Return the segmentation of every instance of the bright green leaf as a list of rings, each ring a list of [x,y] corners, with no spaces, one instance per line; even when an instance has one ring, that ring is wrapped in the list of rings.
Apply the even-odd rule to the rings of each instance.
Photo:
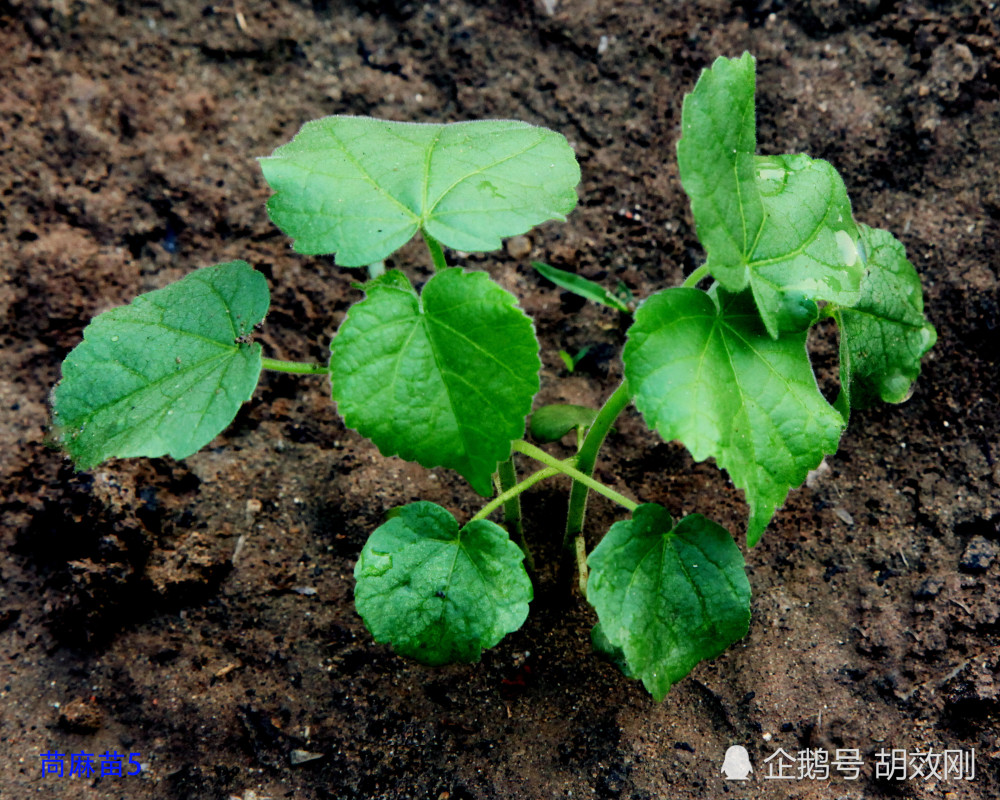
[[[533,438],[542,443],[557,441],[565,435],[576,428],[587,428],[592,424],[597,413],[595,409],[583,406],[570,404],[551,404],[542,407],[533,412],[530,425],[530,431]]]
[[[850,407],[866,407],[878,399],[892,403],[904,402],[912,391],[912,384],[919,374],[921,359],[936,342],[936,329],[924,318],[922,289],[918,275],[906,257],[904,247],[889,232],[861,225],[862,241],[867,254],[868,271],[862,283],[862,299],[851,308],[838,308],[832,313],[840,327],[841,382],[842,392],[837,405],[845,414]]]
[[[53,391],[54,424],[60,442],[80,469],[87,469],[111,457],[162,456],[184,458],[207,444],[233,420],[241,404],[251,397],[261,372],[261,345],[246,342],[255,325],[262,321],[270,304],[266,278],[241,260],[198,270],[175,283],[137,297],[131,304],[97,315],[84,330],[84,339],[63,362],[62,380]]]
[[[357,609],[377,642],[390,642],[397,652],[431,665],[478,661],[483,649],[495,646],[505,635],[520,628],[526,618],[534,590],[522,564],[524,554],[503,529],[488,520],[478,520],[460,529],[451,513],[430,502],[417,502],[401,508],[400,512],[373,533],[363,549],[355,569],[355,600]]]
[[[782,504],[790,488],[800,485],[826,454],[835,452],[845,420],[823,399],[812,372],[806,348],[806,332],[785,334],[773,340],[764,329],[749,294],[732,295],[724,290],[711,294],[695,289],[667,289],[649,298],[637,311],[623,355],[626,374],[637,408],[666,441],[679,439],[698,461],[712,456],[728,472],[735,485],[745,490],[751,513],[747,535],[750,545],[757,542],[777,507]]]
[[[668,512],[657,504],[643,504],[636,509],[630,520],[615,523],[587,559],[590,571],[586,597],[598,613],[600,631],[592,636],[596,645],[613,657],[624,657],[629,673],[640,679],[657,702],[662,700],[672,685],[688,674],[700,661],[715,657],[747,633],[750,619],[750,589],[743,558],[728,531],[700,515],[689,515],[674,525]]]
[[[542,276],[558,286],[572,293],[591,301],[608,306],[622,312],[629,313],[630,309],[621,299],[600,285],[579,275],[553,267],[542,262],[535,261],[531,264]]]
[[[295,250],[307,254],[334,254],[340,266],[362,266],[385,259],[421,229],[445,246],[472,252],[498,250],[502,238],[520,234],[549,219],[563,220],[576,204],[580,172],[572,149],[561,134],[518,121],[483,121],[442,124],[403,123],[359,117],[333,116],[306,123],[292,141],[260,161],[265,178],[275,193],[268,202],[268,211],[274,223],[295,240]]]
[[[434,274],[419,296],[402,273],[394,269],[365,285],[366,299],[352,306],[332,344],[331,372],[334,398],[347,424],[372,440],[384,455],[396,454],[429,467],[444,466],[460,472],[481,495],[492,493],[491,477],[499,462],[510,457],[512,441],[523,436],[526,418],[539,387],[539,348],[531,322],[516,305],[516,298],[493,282],[485,273],[452,268]]]
[[[785,292],[811,300],[849,305],[857,301],[865,263],[858,247],[859,234],[851,214],[851,206],[839,174],[829,163],[803,155],[755,156],[754,59],[746,53],[741,59],[719,59],[701,77],[693,92],[685,97],[682,116],[683,135],[677,146],[682,184],[689,195],[699,237],[707,252],[711,274],[732,293],[750,285],[767,330],[774,339],[788,325],[797,330],[796,318],[788,319]]]

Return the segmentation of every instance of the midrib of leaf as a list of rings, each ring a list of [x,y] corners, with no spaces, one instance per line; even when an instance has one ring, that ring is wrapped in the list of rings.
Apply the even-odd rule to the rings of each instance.
[[[178,375],[186,375],[201,367],[223,358],[230,353],[224,352],[194,363],[189,366],[151,381],[143,379],[147,381],[145,385],[127,395],[117,398],[101,406],[95,407],[85,418],[85,422],[89,421],[96,414],[119,403],[123,403],[138,393],[153,389],[166,382],[177,379]],[[143,377],[140,373],[120,362],[114,361],[113,363],[121,365],[134,374]],[[158,411],[140,421],[143,422],[155,415]],[[233,348],[232,352],[238,352],[239,348]],[[164,398],[176,399],[164,394]]]
[[[388,199],[415,221],[419,221],[420,217],[387,191],[371,176],[354,155],[350,153],[346,147],[332,129],[324,126],[323,131],[329,138],[333,140],[336,146],[357,170],[364,180],[374,187],[378,193]],[[325,174],[320,171],[310,167],[309,171],[318,174]],[[328,173],[325,177],[334,178]]]
[[[539,138],[521,150],[499,159],[490,164],[468,173],[457,179],[441,193],[434,202],[432,207],[427,210],[425,218],[431,217],[444,198],[459,185],[472,177],[483,173],[501,164],[518,157],[535,148],[541,143],[542,139]],[[449,216],[453,212],[448,212]]]
[[[426,317],[428,324],[434,324],[451,333],[456,337],[462,339],[480,353],[486,357],[520,383],[521,382],[515,371],[508,365],[498,357],[491,352],[469,338],[463,333],[457,330],[440,320],[428,316]]]
[[[83,423],[74,427],[81,427],[89,422],[99,412],[112,408],[117,405],[126,405],[134,395],[156,386],[163,381],[176,378],[177,372],[150,383],[138,390],[95,409],[85,417]],[[166,417],[170,407],[161,407],[134,422],[129,429],[124,430],[110,441],[119,440],[123,438],[127,439],[131,431],[147,422],[155,417]],[[203,361],[183,371],[188,374],[196,369],[222,357],[221,355]],[[203,410],[198,424],[200,425],[208,411],[210,402]],[[220,376],[216,389],[222,388],[222,377]],[[168,400],[177,400],[164,395]],[[207,374],[211,374],[212,370],[209,370]]]
[[[744,260],[747,260],[753,251],[752,246],[749,250],[745,249],[749,238],[749,233],[747,223],[743,188],[744,182],[740,180],[738,172],[738,163],[734,163],[733,168],[737,186],[737,194],[739,203],[743,233],[743,248]],[[741,117],[739,131],[742,132],[748,111],[752,114],[755,114],[754,96],[751,94],[749,102],[745,104]],[[766,222],[766,213],[762,219],[754,238],[754,243],[758,240]],[[751,188],[760,199],[760,193],[754,181]],[[754,154],[750,152],[751,160]],[[756,130],[754,138],[756,142]]]
[[[440,141],[444,128],[440,127],[437,131],[433,139],[428,146],[425,159],[421,202],[422,224],[430,213],[426,210],[428,207],[428,196],[431,171],[431,163],[434,151]]]
[[[913,330],[918,330],[923,329],[926,323],[922,322],[918,324],[879,315],[872,312],[853,307],[838,307],[834,313],[841,316],[844,312],[864,316],[877,321],[882,321],[894,325],[898,325],[907,327]]]
[[[658,558],[657,568],[655,572],[656,576],[662,576],[665,551],[665,543],[663,534],[657,534],[657,538],[638,562],[631,575],[625,595],[626,600],[632,596],[637,578],[641,573],[643,564],[652,556]],[[657,616],[670,629],[672,637],[677,638],[677,627],[673,620],[665,620],[657,614]],[[658,578],[656,585],[658,591],[660,583]]]
[[[803,253],[808,246],[813,243],[824,226],[830,210],[833,204],[832,194],[827,197],[825,210],[817,224],[800,246],[781,255],[766,259],[752,260],[748,262],[751,268],[780,263]],[[775,287],[781,289],[780,285],[758,275],[759,279]],[[829,267],[836,268],[840,265],[820,262]],[[754,250],[759,240],[759,235],[754,244]]]
[[[122,318],[114,320],[114,325],[129,325],[160,328],[164,330],[207,343],[225,350],[235,351],[239,349],[237,346],[196,333],[159,322],[153,322],[146,320]],[[234,338],[238,338],[239,334],[233,325],[231,317],[227,313]],[[165,307],[155,306],[165,311]]]
[[[239,336],[235,322],[232,316],[232,310],[230,304],[226,298],[211,281],[204,280],[197,272],[193,274],[198,283],[207,288],[217,299],[224,310],[231,329],[234,340]],[[165,312],[167,307],[153,303],[155,306]]]

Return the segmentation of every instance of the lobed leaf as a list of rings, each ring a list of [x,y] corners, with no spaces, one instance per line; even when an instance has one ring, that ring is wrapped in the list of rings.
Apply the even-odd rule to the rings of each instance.
[[[362,266],[385,259],[421,229],[447,247],[472,252],[499,249],[503,237],[518,235],[549,219],[563,220],[576,204],[580,171],[573,152],[563,135],[522,122],[502,120],[436,124],[394,122],[362,117],[333,116],[306,123],[292,141],[260,161],[265,178],[275,193],[266,206],[273,222],[295,240],[295,251],[307,254],[335,254],[339,266]]]
[[[682,183],[689,196],[698,234],[707,252],[711,274],[732,293],[750,286],[769,334],[775,339],[784,329],[797,330],[798,321],[787,318],[786,292],[811,300],[850,305],[858,300],[865,259],[858,248],[859,234],[842,180],[831,164],[802,155],[756,156],[754,106],[755,70],[753,57],[746,53],[739,59],[719,59],[703,73],[693,92],[685,97],[682,115],[683,134],[678,144],[678,158]]]
[[[630,520],[615,523],[587,559],[590,572],[586,595],[600,618],[592,638],[596,646],[616,660],[624,660],[624,674],[639,678],[657,702],[700,661],[715,657],[747,633],[750,619],[750,589],[743,558],[728,531],[700,515],[687,516],[674,525],[668,512],[656,503],[638,506]]]
[[[835,452],[844,423],[842,416],[828,404],[819,391],[806,350],[806,332],[784,334],[773,340],[764,328],[749,292],[733,295],[723,289],[711,294],[695,289],[667,289],[649,298],[637,311],[623,355],[626,377],[634,394],[634,402],[651,428],[655,428],[665,440],[679,439],[698,461],[712,456],[728,472],[735,485],[745,491],[751,511],[747,534],[749,544],[754,545],[791,487],[799,486],[825,455]]]
[[[261,371],[261,347],[246,340],[256,324],[263,320],[270,302],[266,278],[244,261],[234,261],[199,270],[170,285],[137,297],[131,304],[97,315],[85,329],[83,341],[63,361],[62,379],[53,392],[53,413],[57,439],[80,469],[87,469],[111,457],[160,456],[187,457],[207,444],[232,421],[240,407],[252,395]]]
[[[534,590],[522,564],[524,554],[497,524],[481,519],[460,529],[451,513],[431,502],[417,502],[399,509],[397,514],[373,533],[363,549],[355,569],[355,604],[376,642],[390,642],[397,652],[431,665],[479,661],[483,649],[495,646],[505,635],[520,628],[526,618]]]
[[[451,268],[434,274],[419,296],[402,273],[394,269],[365,285],[366,299],[352,306],[332,344],[331,372],[334,398],[347,424],[372,440],[384,455],[396,454],[429,467],[444,466],[460,472],[480,494],[490,495],[497,463],[510,457],[512,440],[522,437],[534,395],[539,390],[539,348],[531,322],[516,305],[516,298],[493,282],[485,273]]]
[[[861,300],[852,307],[838,307],[832,312],[840,328],[840,359],[841,393],[837,406],[846,414],[851,407],[866,407],[878,399],[892,403],[900,403],[907,399],[920,372],[921,359],[936,342],[936,331],[924,316],[921,283],[913,266],[907,259],[902,244],[887,231],[860,225],[862,241],[867,254],[868,269],[861,286]]]

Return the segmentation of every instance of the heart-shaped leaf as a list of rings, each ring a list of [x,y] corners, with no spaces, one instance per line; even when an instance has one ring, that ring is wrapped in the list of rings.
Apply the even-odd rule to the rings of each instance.
[[[524,554],[503,529],[488,520],[477,520],[460,529],[451,513],[430,502],[418,502],[406,506],[373,533],[363,549],[355,569],[355,600],[357,609],[377,642],[390,642],[397,652],[429,664],[479,661],[482,650],[495,646],[504,636],[522,626],[534,591],[522,563]]]
[[[201,269],[164,288],[138,296],[131,304],[97,315],[84,330],[84,339],[63,362],[62,379],[53,392],[54,424],[58,439],[80,469],[87,469],[111,457],[162,456],[184,458],[207,444],[233,420],[241,404],[252,396],[261,370],[261,345],[248,342],[254,326],[264,319],[270,300],[265,277],[241,260]]]
[[[333,116],[306,123],[293,140],[260,161],[265,178],[275,193],[268,202],[268,212],[273,222],[295,240],[294,249],[305,254],[335,254],[338,266],[362,266],[385,259],[421,229],[447,247],[470,252],[498,250],[502,238],[521,234],[547,219],[563,220],[576,204],[580,171],[572,150],[562,135],[522,122],[501,120],[438,124],[406,123],[359,117]]]
[[[539,348],[531,322],[516,305],[516,298],[491,280],[487,274],[454,268],[435,273],[418,296],[403,273],[393,269],[365,286],[367,298],[351,308],[332,344],[331,372],[334,398],[347,424],[372,440],[384,455],[396,454],[429,467],[444,466],[460,472],[480,494],[490,495],[497,463],[510,457],[512,441],[524,435],[525,420],[539,386]]]
[[[711,294],[695,289],[677,288],[654,294],[638,310],[623,355],[626,374],[637,408],[666,441],[680,439],[698,461],[713,456],[737,486],[745,490],[751,513],[747,534],[749,544],[756,543],[777,507],[783,502],[790,488],[800,485],[825,456],[835,452],[845,420],[820,394],[806,351],[806,332],[786,333],[773,340],[765,330],[748,291],[736,296],[722,290]]]
[[[702,516],[692,514],[674,525],[668,512],[657,504],[643,504],[636,509],[630,520],[615,523],[587,559],[590,571],[586,596],[597,612],[600,624],[593,637],[594,644],[617,661],[624,658],[627,676],[639,678],[657,702],[663,699],[671,687],[702,660],[713,658],[747,633],[750,617],[750,592],[743,557],[728,531]]]

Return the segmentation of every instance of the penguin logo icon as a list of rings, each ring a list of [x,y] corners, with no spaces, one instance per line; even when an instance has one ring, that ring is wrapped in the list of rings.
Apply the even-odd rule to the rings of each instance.
[[[748,775],[753,771],[748,752],[745,747],[739,745],[735,745],[728,748],[726,752],[723,764],[721,770],[726,776],[726,780],[749,780]]]

